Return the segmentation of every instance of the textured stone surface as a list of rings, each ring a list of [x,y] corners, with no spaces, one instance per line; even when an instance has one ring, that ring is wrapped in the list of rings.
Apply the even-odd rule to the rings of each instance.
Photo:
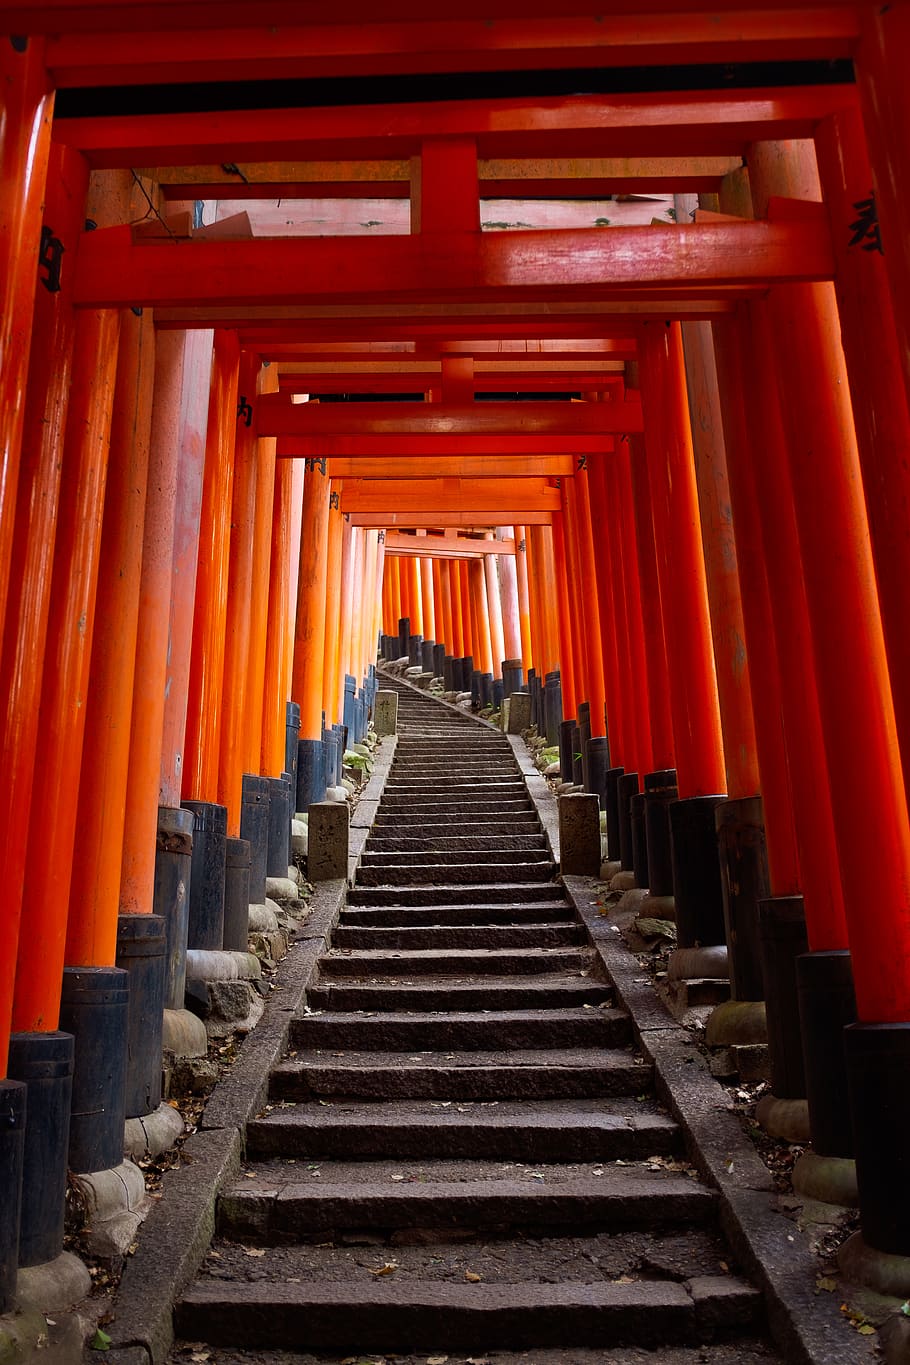
[[[573,794],[560,797],[559,805],[559,827],[560,867],[564,874],[587,876],[598,876],[601,860],[601,849],[598,796],[591,794]]]
[[[309,880],[314,883],[345,879],[348,874],[349,814],[347,805],[321,801],[309,807],[307,869]]]

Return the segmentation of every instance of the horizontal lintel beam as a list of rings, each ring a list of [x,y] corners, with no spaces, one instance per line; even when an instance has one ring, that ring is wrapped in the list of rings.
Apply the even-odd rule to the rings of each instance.
[[[465,512],[451,510],[445,511],[444,522],[446,527],[470,530],[493,530],[500,525],[551,525],[555,514],[550,511],[532,511],[525,508],[502,507],[491,513],[471,511]],[[348,514],[351,524],[367,528],[386,528],[419,529],[439,526],[443,519],[438,510],[420,512],[412,510],[394,512],[357,512]]]
[[[485,479],[354,480],[346,482],[341,493],[342,512],[422,512],[437,519],[450,511],[483,513],[498,516],[498,509],[503,506],[531,511],[557,511],[560,507],[560,491],[545,480],[518,476],[513,478]],[[496,524],[508,524],[501,519]]]
[[[614,437],[607,433],[595,436],[562,437],[533,435],[493,438],[481,435],[443,433],[430,438],[418,435],[330,436],[279,436],[277,442],[277,458],[354,458],[406,457],[414,460],[456,456],[499,458],[503,456],[568,455],[595,454],[612,450]],[[631,419],[626,425],[626,431],[634,430]],[[636,431],[643,429],[639,420]]]
[[[619,403],[525,402],[481,402],[461,404],[401,402],[383,403],[293,403],[288,393],[261,395],[255,406],[255,420],[259,436],[354,437],[382,437],[417,436],[430,441],[439,436],[468,436],[489,438],[491,451],[496,449],[496,439],[502,437],[511,443],[523,435],[574,439],[579,436],[600,437],[604,434],[642,430],[641,404],[633,399]]]
[[[388,530],[385,538],[386,554],[404,557],[439,558],[482,558],[490,554],[503,555],[515,555],[515,543],[513,539],[502,541],[488,541],[484,539],[432,535],[415,536]]]
[[[513,471],[517,475],[552,478],[569,477],[575,473],[579,456],[574,454],[515,456],[497,455],[425,457],[404,456],[394,457],[329,457],[328,462],[328,476],[338,479],[363,478],[429,478],[444,477],[477,478],[500,477]]]

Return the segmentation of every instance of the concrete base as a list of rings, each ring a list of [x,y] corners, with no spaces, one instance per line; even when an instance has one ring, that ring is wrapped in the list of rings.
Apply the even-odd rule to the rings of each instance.
[[[621,863],[617,860],[608,860],[601,863],[600,880],[611,884],[613,879],[621,870]]]
[[[756,1120],[768,1135],[795,1143],[808,1142],[810,1138],[810,1130],[808,1104],[806,1100],[801,1098],[789,1099],[778,1098],[771,1094],[766,1094],[757,1102],[755,1114]]]
[[[640,905],[639,912],[640,916],[669,920],[675,923],[676,917],[675,898],[671,895],[652,895],[650,891],[647,891]]]
[[[126,1161],[116,1168],[71,1176],[72,1183],[83,1204],[87,1228],[83,1231],[82,1242],[88,1254],[107,1259],[119,1259],[126,1255],[142,1222],[149,1212],[151,1202],[146,1195],[142,1172],[130,1161]]]
[[[325,801],[329,803],[341,804],[346,805],[348,798],[348,792],[345,786],[331,786],[326,789]]]
[[[668,966],[668,979],[673,980],[710,979],[720,980],[729,978],[727,951],[725,944],[707,947],[689,948],[678,948],[671,954]]]
[[[289,909],[293,910],[299,900],[299,891],[296,879],[277,877],[266,877],[266,897]]]
[[[906,1365],[910,1358],[910,1317],[899,1311],[890,1316],[879,1330],[879,1345],[884,1354],[885,1365]]]
[[[302,860],[306,858],[308,849],[308,829],[307,822],[298,815],[292,820],[291,829],[291,848],[293,856]]]
[[[187,1002],[203,1021],[208,1037],[219,1038],[233,1032],[247,1032],[256,1025],[262,1013],[263,1001],[258,988],[262,973],[260,960],[255,954],[222,950],[197,950],[187,951]]]
[[[630,870],[620,870],[615,874],[610,883],[610,890],[623,892],[637,888],[636,887],[634,872]]]
[[[275,910],[266,904],[249,904],[249,920],[248,925],[250,933],[272,933],[279,929],[279,921]]]
[[[792,1172],[792,1182],[795,1191],[803,1197],[823,1203],[855,1208],[858,1204],[858,1193],[856,1177],[856,1165],[853,1159],[819,1155],[807,1150],[797,1161]]]
[[[155,1157],[170,1149],[183,1134],[185,1129],[184,1121],[179,1111],[164,1101],[156,1110],[147,1115],[127,1119],[125,1124],[124,1141],[124,1154],[136,1161],[148,1156]]]
[[[865,1244],[861,1232],[856,1232],[840,1248],[837,1255],[839,1268],[845,1279],[869,1288],[880,1294],[904,1300],[910,1299],[910,1256],[903,1256],[879,1251]]]
[[[165,1009],[163,1013],[163,1050],[180,1059],[207,1056],[207,1036],[204,1025],[198,1017],[186,1009],[176,1010]]]
[[[61,1252],[54,1260],[30,1267],[20,1267],[17,1276],[16,1297],[19,1311],[25,1313],[38,1312],[58,1312],[69,1308],[88,1296],[91,1290],[91,1277],[85,1264],[80,1258],[69,1252]],[[5,1360],[1,1347],[0,1360]]]
[[[704,1043],[711,1047],[722,1046],[763,1044],[767,1041],[767,1027],[764,1001],[749,1001],[729,1000],[716,1007],[707,1023]]]
[[[187,951],[186,964],[187,981],[215,982],[241,980],[254,980],[261,978],[261,969],[258,959],[251,953],[221,950],[191,949]]]

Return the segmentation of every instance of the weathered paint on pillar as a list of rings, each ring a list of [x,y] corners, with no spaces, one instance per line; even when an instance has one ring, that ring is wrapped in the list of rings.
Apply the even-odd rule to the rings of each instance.
[[[675,767],[675,752],[669,691],[669,672],[658,576],[647,459],[643,438],[630,436],[630,465],[643,628],[647,663],[650,736],[654,769],[668,769]]]
[[[460,561],[453,559],[450,563],[450,583],[452,610],[452,652],[455,657],[463,657],[465,653],[465,604],[462,599],[462,584],[460,568]]]
[[[686,373],[700,520],[723,741],[727,791],[731,799],[756,795],[760,786],[755,737],[750,678],[743,619],[737,559],[711,323],[689,321],[681,326]]]
[[[423,634],[422,603],[422,595],[420,569],[420,563],[417,557],[408,555],[404,560],[408,581],[409,614],[411,619],[411,634]]]
[[[859,238],[857,203],[867,197],[872,178],[859,112],[852,107],[822,121],[816,132],[815,143],[830,221],[836,262],[835,287],[851,395],[879,595],[905,779],[910,780],[910,632],[906,629],[910,608],[910,413],[902,380],[899,344],[885,259],[872,240]]]
[[[504,658],[523,658],[517,576],[515,555],[497,555],[497,562],[503,623],[503,636]],[[496,529],[496,538],[500,540],[514,540],[515,528],[511,526],[503,526]]]
[[[354,610],[354,561],[363,532],[353,526],[345,518],[343,522],[342,539],[341,580],[339,593],[341,626],[340,647],[340,664],[337,695],[336,715],[343,718],[345,674],[353,675],[351,655],[352,621]],[[397,635],[397,616],[391,633]]]
[[[469,562],[469,570],[471,595],[477,606],[477,616],[478,636],[476,646],[475,667],[482,672],[492,673],[493,669],[492,651],[483,560],[475,559]]]
[[[563,715],[570,718],[576,714],[576,665],[570,621],[569,583],[563,519],[562,513],[554,514],[552,525],[553,581],[556,593],[557,624],[559,643],[560,675]]]
[[[196,588],[206,449],[206,438],[213,355],[213,332],[201,329],[183,333],[184,343],[182,387],[180,408],[178,472],[173,545],[169,633],[163,719],[159,805],[175,808],[181,804]]]
[[[670,701],[680,798],[724,792],[725,771],[698,508],[679,324],[645,323],[641,330],[641,383],[647,457],[663,625],[672,682]]]
[[[219,329],[215,333],[206,435],[205,474],[203,483],[186,730],[182,797],[213,802],[217,799],[226,617],[228,594],[230,533],[239,360],[239,346],[236,332]]]
[[[500,679],[502,675],[502,662],[504,655],[504,640],[498,577],[496,570],[496,557],[488,553],[483,560],[485,574],[487,606],[492,652],[492,670],[494,679]],[[484,539],[491,540],[495,537],[489,532]]]
[[[343,671],[341,667],[341,597],[343,534],[344,519],[340,507],[341,488],[337,480],[330,480],[326,577],[327,591],[323,690],[323,705],[327,725],[341,722],[342,716],[337,710],[340,682],[343,686]]]
[[[468,560],[462,559],[457,561],[462,609],[463,631],[463,653],[465,657],[473,655],[474,639],[473,613],[469,590]]]
[[[423,628],[424,638],[436,640],[436,632],[434,584],[434,560],[429,557],[421,557],[421,585]]]
[[[578,539],[580,578],[580,593],[583,612],[582,625],[586,639],[589,664],[588,699],[590,703],[591,734],[594,738],[607,735],[606,718],[605,663],[599,604],[601,577],[595,551],[590,480],[587,467],[578,470],[572,482],[575,486],[577,499]]]
[[[260,364],[258,357],[244,351],[240,357],[232,497],[227,608],[225,618],[225,643],[220,734],[217,802],[228,809],[227,832],[230,837],[239,837],[242,787],[246,750],[244,735],[250,646],[251,587],[256,504],[257,446],[255,418],[257,380]]]
[[[78,807],[73,795],[80,787],[80,769],[90,772],[94,757],[84,751],[85,709],[89,681],[98,569],[121,314],[108,310],[80,316],[77,325],[73,379],[63,454],[63,468],[40,711],[44,740],[57,762],[38,766],[32,801],[28,851],[37,875],[28,879],[30,943],[20,955],[21,1010],[16,1025],[24,1031],[51,1030],[57,1026],[64,952],[76,941],[75,923],[67,930],[59,909],[68,902],[69,878],[76,850]],[[116,939],[116,917],[106,921],[95,920],[81,943],[85,965],[113,965]],[[44,998],[27,994],[43,980]]]
[[[635,730],[628,699],[630,661],[625,633],[625,619],[621,596],[616,592],[622,583],[615,570],[619,563],[615,541],[618,531],[615,501],[609,493],[608,464],[616,458],[612,451],[588,457],[588,487],[592,520],[598,527],[599,556],[596,561],[597,587],[595,602],[597,606],[604,674],[604,686],[612,762],[634,768]]]
[[[5,613],[16,510],[17,491],[35,291],[43,273],[37,267],[42,226],[42,209],[50,145],[54,97],[49,89],[43,40],[33,37],[14,43],[9,35],[0,35],[0,621]]]

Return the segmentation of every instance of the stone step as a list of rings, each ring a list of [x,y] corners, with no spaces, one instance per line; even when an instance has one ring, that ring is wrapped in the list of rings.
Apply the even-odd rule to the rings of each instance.
[[[398,833],[389,832],[386,827],[371,833],[367,846],[368,853],[468,852],[474,854],[488,851],[498,855],[519,851],[535,851],[548,849],[543,833],[499,834],[489,834],[482,825],[475,833],[426,836],[415,835],[408,824]]]
[[[605,1232],[644,1227],[650,1232],[676,1226],[704,1225],[714,1216],[717,1196],[688,1176],[649,1172],[639,1167],[604,1167],[600,1177],[572,1166],[567,1174],[562,1167],[536,1168],[534,1176],[494,1166],[472,1178],[471,1163],[463,1163],[450,1180],[436,1179],[430,1166],[426,1180],[392,1182],[391,1174],[406,1174],[399,1165],[364,1163],[358,1172],[347,1168],[333,1181],[331,1164],[322,1167],[319,1180],[301,1180],[294,1167],[281,1162],[253,1168],[243,1180],[228,1185],[220,1194],[216,1216],[219,1236],[268,1243],[279,1241],[324,1240],[327,1234],[352,1229],[369,1229],[373,1234],[404,1228],[434,1230],[495,1230],[499,1237],[514,1228],[592,1228]]]
[[[474,982],[444,977],[424,977],[417,981],[349,982],[343,979],[323,979],[306,993],[311,1009],[379,1011],[383,1010],[439,1010],[442,1006],[446,1012],[530,1008],[548,1010],[613,1002],[612,988],[606,984],[575,974],[552,973],[531,977],[480,978]]]
[[[590,959],[590,951],[570,947],[555,949],[421,949],[383,952],[366,950],[340,952],[334,948],[319,959],[320,979],[343,977],[349,978],[404,977],[424,975],[466,977],[472,975],[521,975],[588,970]]]
[[[567,1050],[527,1049],[514,1051],[411,1054],[376,1052],[349,1053],[338,1059],[329,1054],[301,1053],[278,1064],[271,1073],[270,1097],[297,1100],[334,1096],[351,1096],[377,1098],[465,1100],[589,1098],[606,1095],[636,1095],[649,1092],[652,1080],[652,1067],[630,1053],[592,1048]]]
[[[443,880],[448,884],[459,883],[463,885],[482,883],[489,878],[494,864],[479,862],[442,863],[437,861],[426,863],[396,862],[377,865],[361,865],[357,870],[357,885],[363,887],[413,887],[418,884],[431,885]],[[558,870],[557,865],[546,857],[535,861],[505,862],[504,871],[511,883],[526,882],[538,882],[551,883]]]
[[[530,812],[518,811],[497,816],[488,816],[462,824],[433,811],[421,816],[402,816],[398,814],[383,814],[381,807],[372,828],[371,840],[391,838],[399,831],[409,837],[428,841],[436,837],[469,837],[476,832],[481,838],[537,836],[540,831],[540,822],[536,815]]]
[[[447,816],[460,816],[467,820],[481,819],[486,816],[498,819],[516,815],[537,819],[536,810],[526,792],[522,797],[490,801],[481,794],[474,799],[464,798],[454,801],[445,800],[431,801],[428,795],[398,798],[387,802],[384,796],[380,823],[385,823],[391,820],[399,821],[405,818],[417,820],[426,817],[438,819]]]
[[[413,851],[399,848],[382,849],[374,847],[371,839],[363,853],[357,874],[359,880],[361,869],[367,868],[400,867],[419,868],[430,867],[444,869],[469,865],[488,868],[501,866],[507,868],[545,862],[553,865],[552,855],[547,847],[507,849],[475,849],[465,846],[467,841],[463,841],[462,846],[456,849],[426,850]]]
[[[532,1107],[518,1101],[452,1103],[432,1100],[364,1101],[335,1101],[325,1106],[306,1102],[277,1107],[246,1125],[247,1157],[303,1157],[374,1160],[388,1157],[397,1161],[440,1158],[514,1161],[517,1153],[524,1162],[597,1162],[675,1156],[683,1149],[679,1127],[649,1099],[629,1103],[628,1098],[588,1100],[538,1100]]]
[[[333,947],[342,950],[397,950],[446,949],[453,950],[538,948],[549,949],[586,943],[586,934],[583,926],[574,923],[522,925],[382,927],[375,926],[353,927],[342,922],[333,934]]]
[[[761,1298],[751,1287],[730,1277],[700,1277],[689,1286],[666,1280],[643,1280],[632,1283],[495,1285],[481,1284],[396,1283],[392,1280],[354,1287],[348,1283],[227,1283],[196,1281],[176,1308],[175,1327],[181,1335],[213,1344],[273,1348],[330,1352],[334,1360],[347,1353],[446,1350],[464,1352],[502,1348],[596,1346],[601,1351],[624,1343],[654,1348],[667,1341],[696,1344],[726,1319],[730,1326],[754,1322]]]
[[[430,889],[426,885],[372,886],[355,886],[349,890],[347,900],[349,905],[392,906],[416,906],[472,903],[509,904],[551,900],[558,888],[550,883],[519,883],[511,881],[496,883],[484,882],[471,885],[469,889],[463,884],[435,883]]]
[[[622,1010],[581,1007],[547,1011],[517,1010],[494,1013],[466,1011],[452,1014],[422,1011],[357,1014],[329,1011],[296,1018],[291,1022],[291,1046],[295,1048],[398,1051],[432,1050],[445,1053],[451,1051],[594,1047],[622,1047],[631,1043],[631,1028],[628,1016]]]
[[[411,776],[397,778],[393,769],[384,788],[384,795],[392,796],[399,791],[463,791],[481,787],[492,794],[507,794],[525,789],[524,781],[519,772],[503,773],[500,764],[495,769],[491,769],[488,777],[476,772],[459,775],[449,772],[431,776]]]
[[[429,907],[346,907],[342,912],[340,923],[344,927],[398,925],[402,927],[441,925],[530,924],[563,921],[576,924],[575,912],[566,901],[554,900],[523,905],[472,905]]]

